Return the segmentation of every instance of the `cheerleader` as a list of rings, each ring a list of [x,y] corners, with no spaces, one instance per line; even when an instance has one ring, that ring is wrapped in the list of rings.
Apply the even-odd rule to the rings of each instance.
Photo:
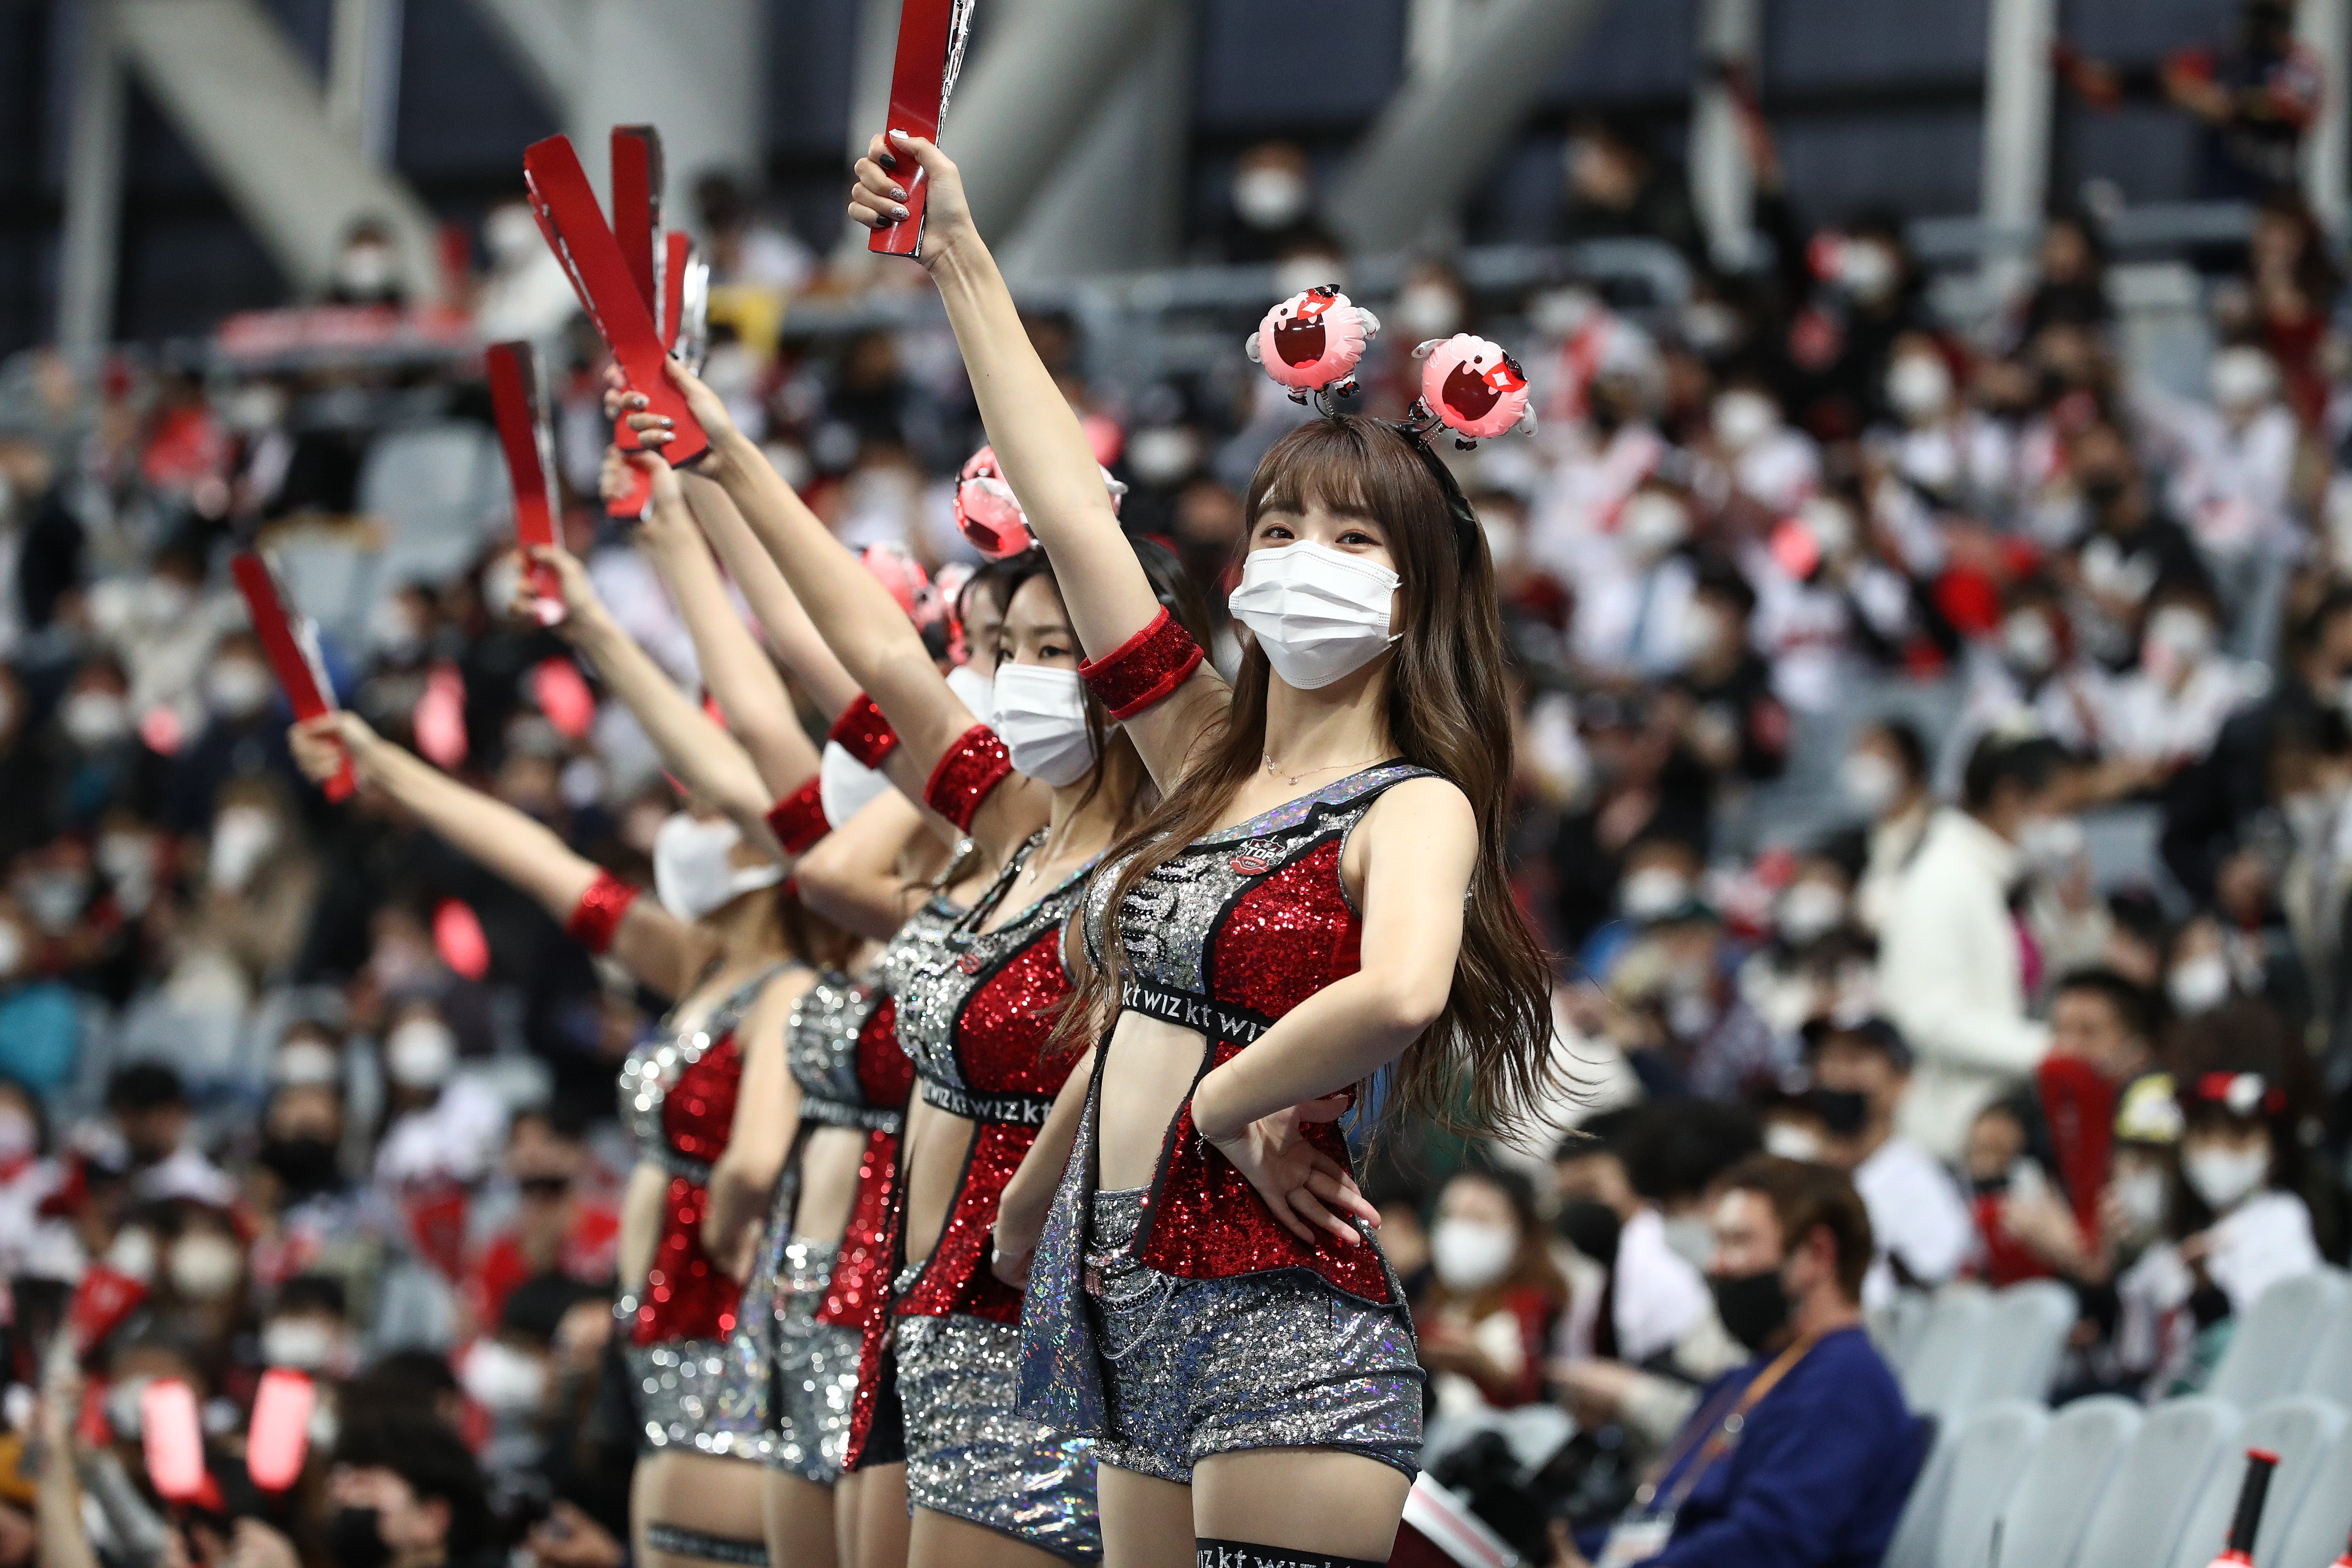
[[[1502,862],[1510,731],[1493,570],[1476,519],[1417,431],[1335,414],[1276,442],[1250,484],[1236,617],[1253,635],[1230,689],[1171,619],[1122,541],[1080,427],[1037,357],[970,214],[955,165],[929,143],[894,133],[860,162],[850,216],[869,226],[904,219],[904,190],[919,167],[930,184],[922,258],[945,302],[1001,466],[1055,563],[1091,694],[1145,760],[1162,798],[1108,850],[1087,904],[1082,1011],[1103,1030],[1089,1081],[1004,1195],[995,1246],[1008,1275],[1029,1260],[1022,1414],[1097,1437],[1103,1533],[1117,1564],[1370,1565],[1386,1562],[1420,1447],[1423,1384],[1405,1305],[1336,1125],[1360,1085],[1377,1078],[1383,1121],[1508,1125],[1544,1091],[1549,1039],[1546,968],[1510,901]],[[1473,384],[1470,402],[1518,378],[1498,350],[1457,338],[1431,363]],[[1318,291],[1303,309],[1320,313],[1345,300]]]
[[[625,1196],[616,1331],[637,1423],[641,1457],[632,1481],[631,1517],[638,1561],[659,1565],[766,1563],[761,1471],[742,1461],[762,1456],[761,1425],[730,1392],[728,1343],[739,1322],[739,1263],[783,1166],[790,1133],[772,1110],[790,1097],[782,1040],[789,1014],[817,978],[813,962],[839,945],[783,886],[785,850],[769,819],[789,820],[750,755],[713,724],[612,621],[572,556],[550,550],[537,558],[556,574],[567,613],[561,627],[636,715],[697,804],[664,823],[654,850],[658,906],[572,852],[545,826],[451,779],[343,712],[299,724],[291,738],[298,762],[312,779],[329,778],[347,755],[363,784],[395,801],[442,837],[535,898],[591,951],[610,955],[675,1005],[656,1034],[632,1052],[621,1074],[621,1111],[643,1154]],[[813,794],[817,757],[802,737],[799,756],[778,764],[802,779],[784,805]]]
[[[705,470],[720,482],[838,657],[887,716],[905,754],[923,764],[925,805],[976,841],[990,875],[939,928],[893,941],[880,969],[919,1084],[906,1131],[892,1247],[901,1259],[887,1315],[867,1332],[851,1464],[859,1469],[903,1464],[913,1513],[908,1560],[919,1564],[1003,1564],[1098,1559],[1091,1444],[1014,1413],[1021,1295],[991,1275],[985,1256],[998,1194],[1029,1147],[1076,1064],[1045,1047],[1070,988],[1062,934],[1096,857],[1149,806],[1149,782],[1135,751],[1084,693],[1068,619],[1050,567],[1034,551],[1002,568],[1004,611],[990,704],[995,727],[980,722],[940,674],[905,616],[786,488],[705,386],[674,364],[669,370],[713,442]],[[1148,546],[1138,569],[1188,626],[1202,625],[1173,556]],[[641,412],[631,420],[649,447],[666,442],[664,421]]]

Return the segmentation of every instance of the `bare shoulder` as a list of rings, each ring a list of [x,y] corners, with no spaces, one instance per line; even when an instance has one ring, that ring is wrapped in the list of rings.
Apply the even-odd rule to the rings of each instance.
[[[1402,781],[1385,791],[1367,813],[1363,826],[1381,835],[1399,830],[1422,833],[1456,833],[1475,838],[1477,818],[1465,793],[1451,780],[1436,775],[1423,775]]]
[[[800,1000],[814,987],[818,973],[806,963],[796,963],[784,968],[763,985],[749,1010],[747,1020],[753,1033],[764,1037],[781,1029]]]

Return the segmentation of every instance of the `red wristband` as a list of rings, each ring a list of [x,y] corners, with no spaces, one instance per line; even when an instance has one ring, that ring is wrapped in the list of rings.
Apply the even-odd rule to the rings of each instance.
[[[924,802],[961,831],[967,831],[986,796],[1013,772],[1007,749],[996,733],[985,724],[974,724],[942,755],[925,786]]]
[[[599,955],[608,951],[625,914],[642,890],[603,870],[583,895],[564,927],[567,935]]]
[[[1099,661],[1080,661],[1079,672],[1112,721],[1123,721],[1140,712],[1171,694],[1202,661],[1202,650],[1164,606],[1150,623]]]
[[[818,780],[813,776],[791,795],[776,802],[765,818],[786,851],[796,856],[803,854],[829,831],[829,824],[823,806]]]
[[[828,731],[827,739],[841,745],[854,759],[868,769],[877,769],[899,742],[892,727],[870,697],[862,692],[838,716]]]

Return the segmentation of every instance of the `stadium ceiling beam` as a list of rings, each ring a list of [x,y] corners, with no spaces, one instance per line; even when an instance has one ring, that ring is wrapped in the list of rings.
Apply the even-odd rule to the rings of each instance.
[[[386,223],[399,246],[412,297],[436,300],[443,287],[433,216],[402,178],[372,163],[353,139],[332,127],[318,78],[257,0],[117,0],[114,20],[119,47],[170,121],[299,292],[323,290],[351,226],[364,217]]]
[[[1732,72],[1742,72],[1752,88],[1761,44],[1763,0],[1702,0],[1699,7],[1700,68],[1694,89],[1688,162],[1691,195],[1715,265],[1724,271],[1740,271],[1759,260],[1759,247],[1753,227],[1755,174],[1739,125],[1743,110],[1736,97]]]
[[[2308,203],[2326,231],[2341,242],[2352,228],[2352,105],[2346,95],[2352,90],[2352,0],[2302,0],[2297,8],[2296,29],[2301,39],[2317,56],[2326,78],[2318,119],[2305,138],[2302,184]]]
[[[1360,143],[1326,202],[1326,216],[1357,248],[1378,252],[1408,247],[1450,224],[1475,184],[1486,177],[1567,53],[1605,10],[1608,0],[1491,0],[1450,53],[1445,68],[1411,80],[1394,96]]]
[[[1987,239],[1979,281],[1988,304],[2006,300],[2032,284],[2030,249],[2040,229],[2048,194],[2055,81],[2050,60],[2057,26],[2057,0],[1992,0],[1988,24],[1985,100],[1980,174],[1980,217]]]

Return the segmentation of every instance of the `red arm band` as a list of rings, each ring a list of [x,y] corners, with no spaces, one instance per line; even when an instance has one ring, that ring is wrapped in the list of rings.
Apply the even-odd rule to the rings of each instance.
[[[1078,671],[1113,721],[1124,721],[1171,695],[1202,661],[1202,650],[1163,606],[1155,619],[1099,661],[1081,661]]]
[[[899,742],[889,723],[870,697],[861,692],[838,716],[828,731],[827,740],[840,744],[853,758],[868,769],[877,769]]]
[[[943,754],[926,784],[924,802],[960,830],[968,832],[979,808],[989,794],[1013,772],[1008,751],[1000,738],[985,724],[974,724]]]
[[[566,934],[598,955],[608,951],[624,916],[639,894],[640,889],[614,877],[610,872],[601,872],[583,895],[564,927]]]
[[[830,830],[823,806],[817,777],[813,776],[791,795],[778,801],[767,815],[766,821],[786,851],[795,856],[803,855]]]

